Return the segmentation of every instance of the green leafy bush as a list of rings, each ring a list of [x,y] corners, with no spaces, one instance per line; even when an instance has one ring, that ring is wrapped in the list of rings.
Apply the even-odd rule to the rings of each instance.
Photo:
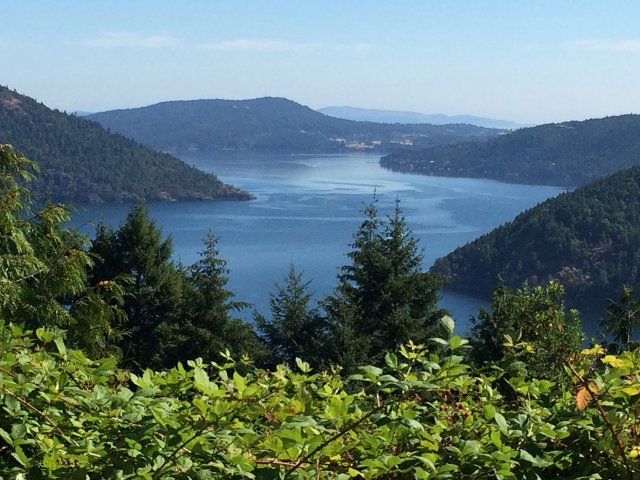
[[[502,372],[480,375],[463,362],[464,339],[437,340],[444,353],[439,356],[411,343],[386,357],[386,368],[362,366],[357,374],[344,378],[338,370],[314,373],[306,363],[298,359],[295,371],[281,364],[274,372],[256,369],[240,374],[230,356],[224,364],[205,364],[198,359],[164,372],[146,371],[139,376],[117,368],[114,359],[89,360],[81,351],[67,349],[61,338],[43,327],[32,333],[5,322],[0,327],[0,399],[4,413],[0,417],[0,474],[5,478],[177,478],[336,479],[555,478],[634,478],[640,471],[636,427],[640,389],[640,353],[634,352],[604,356],[599,346],[586,351],[566,367],[576,384],[575,391],[546,380],[509,379],[514,395],[503,396],[495,386]]]

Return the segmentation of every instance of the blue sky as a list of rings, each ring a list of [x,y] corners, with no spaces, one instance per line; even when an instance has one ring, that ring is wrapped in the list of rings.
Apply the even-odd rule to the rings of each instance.
[[[338,105],[452,114],[472,114],[529,123],[538,123],[640,112],[640,2],[633,0],[582,1],[402,0],[359,1],[197,0],[58,0],[54,1],[17,0],[4,2],[0,41],[2,64],[1,83],[57,109],[94,111],[141,106],[165,100],[204,98],[252,98],[262,96],[283,96],[314,108]]]

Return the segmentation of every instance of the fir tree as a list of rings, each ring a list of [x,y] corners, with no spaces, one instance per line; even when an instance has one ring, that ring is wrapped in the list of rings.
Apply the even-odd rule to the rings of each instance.
[[[352,251],[348,253],[351,263],[343,267],[336,293],[326,299],[323,305],[331,325],[336,360],[348,365],[366,362],[381,363],[386,352],[409,340],[424,342],[436,333],[439,320],[447,312],[438,308],[439,292],[444,284],[436,274],[422,271],[423,255],[407,226],[397,201],[393,214],[380,220],[375,200],[364,209],[365,219],[354,236]]]
[[[89,288],[87,271],[92,265],[91,256],[87,253],[88,239],[74,230],[63,227],[70,218],[69,210],[61,204],[47,204],[37,211],[32,211],[32,200],[27,186],[38,171],[38,166],[7,145],[0,145],[0,317],[35,329],[39,327],[58,327],[66,330],[69,344],[83,349],[92,355],[99,356],[111,353],[111,341],[115,333],[112,327],[118,316],[118,300],[121,293],[115,284],[108,283]]]
[[[282,285],[276,284],[277,293],[270,295],[270,303],[271,319],[255,312],[254,317],[257,326],[273,356],[274,363],[286,363],[293,367],[296,358],[300,358],[317,367],[325,363],[325,353],[322,346],[326,344],[326,334],[323,321],[316,308],[310,306],[312,295],[308,289],[310,282],[304,282],[301,275],[296,272],[292,264]]]
[[[607,334],[611,335],[615,341],[619,343],[623,349],[629,348],[634,328],[640,323],[640,300],[634,296],[633,288],[627,285],[622,285],[620,289],[621,291],[618,301],[609,299],[607,308],[601,322]]]
[[[180,339],[176,332],[184,277],[171,260],[172,249],[171,238],[162,239],[162,233],[153,220],[149,218],[146,208],[141,204],[137,204],[131,211],[115,233],[103,226],[99,226],[93,253],[101,258],[93,273],[93,281],[97,284],[119,278],[123,284],[126,295],[123,307],[127,318],[123,330],[123,337],[120,343],[125,364],[143,368],[163,366],[166,353],[173,348]]]
[[[204,241],[204,250],[200,252],[200,259],[191,266],[186,268],[186,278],[179,332],[181,340],[172,354],[175,359],[183,361],[201,356],[206,361],[219,360],[219,353],[227,350],[238,359],[245,354],[259,362],[263,359],[266,353],[252,327],[243,321],[232,316],[232,312],[248,307],[246,303],[233,300],[234,293],[227,289],[229,271],[226,260],[220,258],[217,246],[217,239],[210,231]]]

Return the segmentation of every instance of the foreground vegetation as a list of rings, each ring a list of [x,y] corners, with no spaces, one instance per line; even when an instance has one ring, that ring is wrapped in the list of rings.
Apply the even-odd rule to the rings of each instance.
[[[0,331],[0,378],[2,382],[3,414],[0,420],[0,470],[5,478],[159,478],[349,479],[542,478],[593,479],[636,478],[640,471],[637,434],[640,357],[637,351],[605,356],[597,345],[566,362],[566,379],[555,382],[524,377],[510,377],[498,366],[482,373],[464,362],[464,340],[456,336],[437,341],[429,350],[411,344],[386,357],[386,368],[362,367],[352,377],[341,376],[338,369],[316,373],[299,359],[294,370],[282,364],[272,371],[248,368],[228,358],[221,364],[206,364],[197,359],[163,372],[147,370],[138,375],[117,368],[112,357],[93,362],[79,350],[69,350],[58,336],[43,327],[33,335],[12,324],[2,324]]]
[[[0,477],[9,478],[376,479],[514,478],[631,479],[640,477],[637,419],[640,390],[640,352],[632,350],[631,332],[640,317],[640,301],[628,286],[619,302],[611,302],[605,324],[616,343],[584,349],[578,312],[565,310],[560,283],[510,290],[503,286],[495,292],[490,310],[480,310],[468,340],[455,335],[453,321],[436,305],[442,283],[436,274],[421,271],[421,254],[398,209],[386,218],[380,218],[373,202],[367,209],[335,291],[313,308],[301,277],[292,269],[284,285],[273,294],[271,317],[257,316],[258,333],[231,314],[239,306],[226,288],[227,264],[218,255],[214,236],[205,239],[201,260],[188,267],[170,262],[171,246],[138,204],[116,231],[100,225],[94,242],[63,226],[69,215],[63,205],[47,205],[33,212],[27,185],[37,166],[9,146],[0,147],[0,405]]]

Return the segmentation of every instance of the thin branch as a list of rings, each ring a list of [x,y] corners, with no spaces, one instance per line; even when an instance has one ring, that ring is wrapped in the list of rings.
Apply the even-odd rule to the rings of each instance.
[[[373,415],[381,410],[385,406],[383,405],[372,410],[356,421],[348,425],[339,431],[327,440],[322,443],[298,460],[293,468],[286,473],[283,478],[286,479],[295,471],[305,463],[307,463],[315,454],[334,441],[343,436],[350,431],[363,423]]]
[[[581,384],[586,390],[594,401],[596,407],[602,419],[610,432],[618,450],[623,464],[624,464],[627,474],[628,480],[633,480],[633,470],[628,461],[622,443],[617,434],[613,426],[609,420],[595,392],[593,392],[585,378],[580,375],[570,363],[566,362],[573,375],[578,379]]]
[[[44,412],[40,410],[36,407],[26,400],[17,395],[5,387],[3,387],[3,392],[7,395],[15,399],[21,404],[31,410],[37,413],[51,424],[59,435],[65,435],[59,426]]]
[[[270,465],[283,466],[295,468],[297,462],[279,460],[275,459],[260,459],[253,457],[252,456],[251,461],[257,464],[265,464]]]
[[[152,476],[152,478],[160,478],[160,475],[163,475],[166,469],[170,467],[174,462],[176,457],[179,452],[186,448],[186,445],[197,438],[205,432],[209,428],[209,424],[206,422],[204,422],[204,426],[196,432],[196,433],[176,447],[172,453],[167,457],[165,457],[165,462]]]

